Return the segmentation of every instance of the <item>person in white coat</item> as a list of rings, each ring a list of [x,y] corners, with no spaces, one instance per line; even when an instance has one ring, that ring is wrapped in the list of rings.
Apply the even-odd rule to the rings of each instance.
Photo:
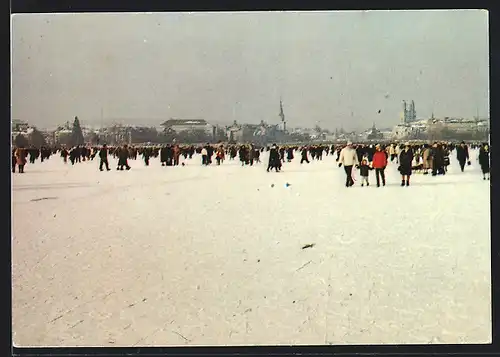
[[[350,187],[354,185],[354,181],[352,177],[352,173],[353,167],[359,165],[358,159],[356,151],[352,146],[352,142],[348,142],[346,147],[341,150],[339,157],[339,163],[338,165],[340,168],[343,164],[346,175],[346,187]]]

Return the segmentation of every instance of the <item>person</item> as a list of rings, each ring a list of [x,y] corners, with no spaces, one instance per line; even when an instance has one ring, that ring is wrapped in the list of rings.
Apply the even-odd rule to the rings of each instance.
[[[307,162],[308,164],[310,163],[308,159],[308,151],[307,147],[304,146],[301,150],[301,159],[300,164],[303,164],[303,162]]]
[[[151,154],[152,156],[152,151],[150,147],[145,147],[147,148],[143,148],[142,155],[144,160],[145,166],[149,166],[150,160]],[[132,155],[133,158],[134,152],[135,151],[131,151],[128,153]]]
[[[221,165],[221,164],[224,160],[225,155],[224,150],[224,149],[223,145],[219,145],[221,146],[217,149],[216,156],[217,165]]]
[[[16,155],[16,148],[13,148],[12,150],[11,157],[12,173],[15,173],[16,171],[17,160]]]
[[[469,162],[469,155],[468,148],[464,141],[462,141],[458,147],[456,149],[457,160],[458,160],[460,166],[461,172],[464,172],[465,165],[468,160]]]
[[[485,142],[481,148],[480,148],[479,152],[478,159],[483,175],[483,180],[487,180],[486,179],[490,180],[490,160],[489,145]],[[487,179],[486,177],[487,174]]]
[[[279,172],[281,168],[281,159],[280,154],[278,148],[276,144],[273,144],[270,150],[269,155],[269,160],[268,164],[267,171],[268,172],[274,168],[277,172]]]
[[[127,144],[126,144],[119,150],[118,155],[118,165],[117,170],[123,170],[123,166],[124,168],[125,166],[126,170],[130,170],[131,168],[128,164],[129,152]]]
[[[352,177],[352,172],[353,166],[359,164],[358,158],[356,150],[352,146],[352,142],[348,142],[346,147],[341,150],[339,156],[339,162],[338,166],[341,167],[343,164],[346,175],[346,187],[350,187],[354,185],[354,181]]]
[[[103,144],[103,145],[100,151],[99,152],[99,156],[100,160],[99,169],[101,171],[103,171],[103,166],[105,166],[107,171],[110,171],[108,159],[108,149],[106,144]]]
[[[208,151],[206,147],[203,147],[201,151],[202,159],[202,165],[203,165],[207,166],[208,164]]]
[[[399,158],[399,170],[402,177],[402,181],[401,186],[409,186],[410,177],[412,173],[412,168],[413,154],[409,143],[406,143],[404,148],[401,152]]]
[[[24,167],[26,163],[26,151],[24,147],[25,146],[21,146],[17,148],[15,152],[16,162],[18,166],[18,172],[20,173],[24,173]]]
[[[429,145],[425,143],[422,155],[422,165],[423,173],[424,175],[428,175],[429,171],[433,167],[432,160],[431,149]]]
[[[389,148],[390,159],[392,163],[395,159],[397,164],[397,156],[396,149],[394,144],[391,144]]]
[[[373,155],[372,167],[376,170],[375,171],[377,187],[380,187],[380,179],[382,180],[382,184],[384,187],[386,183],[385,174],[385,169],[388,163],[388,155],[386,151],[381,150],[381,146],[380,145],[376,145],[376,151]]]
[[[360,171],[361,181],[361,186],[363,187],[366,182],[366,186],[369,186],[369,171],[373,169],[368,165],[368,163],[367,159],[362,159],[361,164],[359,167]]]
[[[439,174],[444,174],[444,153],[441,146],[436,142],[435,142],[432,147],[431,151],[432,161],[432,176],[436,176]]]

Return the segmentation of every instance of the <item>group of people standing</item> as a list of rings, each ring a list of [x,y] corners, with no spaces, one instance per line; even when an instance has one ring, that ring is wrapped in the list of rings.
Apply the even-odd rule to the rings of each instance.
[[[385,186],[385,170],[389,161],[398,163],[398,170],[401,176],[401,186],[410,187],[410,177],[414,171],[421,172],[428,175],[430,169],[432,176],[445,175],[450,164],[449,154],[454,150],[462,173],[467,165],[471,165],[469,154],[469,147],[462,141],[459,145],[447,144],[436,142],[432,144],[413,145],[408,142],[403,145],[392,144],[388,146],[375,145],[372,152],[372,145],[365,151],[361,145],[356,147],[350,142],[338,152],[337,162],[339,167],[343,166],[346,174],[346,188],[354,185],[352,172],[354,167],[360,170],[361,186],[369,186],[369,172],[375,169],[377,187]],[[489,144],[484,143],[474,148],[479,148],[478,160],[484,180],[490,180],[490,151]]]
[[[310,163],[309,156],[314,160],[322,160],[323,155],[337,155],[336,160],[339,167],[343,166],[346,174],[346,187],[354,186],[353,169],[360,169],[361,186],[370,186],[369,173],[374,170],[377,187],[386,185],[385,169],[390,162],[396,162],[401,178],[401,186],[410,187],[410,178],[413,172],[436,175],[446,175],[451,153],[456,150],[456,158],[463,173],[467,165],[471,165],[469,153],[469,146],[462,142],[458,145],[450,143],[416,144],[412,143],[381,145],[355,144],[349,142],[345,145],[286,145],[279,147],[275,144],[268,147],[251,144],[231,145],[218,144],[214,145],[208,143],[202,146],[183,146],[176,144],[157,146],[132,146],[126,145],[109,147],[105,144],[100,147],[90,147],[76,146],[70,149],[65,147],[53,148],[44,147],[40,149],[19,147],[12,150],[12,171],[15,172],[17,165],[19,173],[23,173],[29,155],[29,162],[33,164],[39,156],[42,162],[58,152],[66,164],[69,158],[72,165],[87,161],[93,161],[96,156],[100,158],[99,171],[110,171],[109,155],[118,160],[117,170],[130,170],[129,159],[136,160],[140,154],[148,167],[152,158],[160,157],[161,166],[176,166],[180,164],[180,156],[191,159],[195,153],[201,154],[201,164],[205,166],[211,165],[214,154],[217,165],[222,165],[228,155],[230,161],[239,157],[242,166],[251,166],[255,163],[260,163],[261,152],[269,152],[267,171],[281,172],[284,163],[295,160],[295,152],[300,152],[300,164]],[[479,148],[478,161],[485,181],[490,179],[490,149],[487,143],[470,145],[474,148]]]

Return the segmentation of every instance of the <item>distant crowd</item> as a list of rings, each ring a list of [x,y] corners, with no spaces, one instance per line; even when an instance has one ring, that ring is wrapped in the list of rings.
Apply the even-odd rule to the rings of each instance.
[[[194,155],[201,156],[201,165],[208,166],[213,164],[222,165],[226,159],[239,160],[242,166],[251,166],[261,162],[261,152],[269,152],[267,171],[281,172],[284,163],[291,162],[299,155],[301,164],[309,163],[313,160],[322,160],[323,156],[334,155],[339,167],[343,166],[346,174],[346,187],[354,186],[353,173],[354,168],[360,171],[362,186],[369,186],[369,172],[375,170],[376,182],[378,187],[385,185],[385,169],[389,162],[395,162],[401,175],[401,186],[409,186],[412,172],[435,175],[445,175],[450,164],[450,156],[454,151],[462,172],[470,164],[469,149],[479,149],[478,161],[485,181],[490,179],[490,148],[488,143],[474,144],[436,142],[432,144],[396,143],[385,145],[355,144],[349,142],[343,145],[287,145],[279,146],[275,144],[265,147],[252,144],[208,144],[201,146],[172,144],[160,146],[106,146],[76,146],[71,148],[61,147],[18,147],[12,149],[12,172],[24,173],[24,168],[27,163],[34,164],[38,159],[42,162],[55,155],[59,155],[65,164],[69,163],[73,165],[87,161],[92,161],[97,157],[99,161],[99,171],[111,170],[109,156],[117,160],[117,170],[130,170],[129,160],[137,160],[139,156],[148,167],[152,158],[159,158],[161,165],[166,167],[179,165],[181,155],[185,159],[193,159]]]

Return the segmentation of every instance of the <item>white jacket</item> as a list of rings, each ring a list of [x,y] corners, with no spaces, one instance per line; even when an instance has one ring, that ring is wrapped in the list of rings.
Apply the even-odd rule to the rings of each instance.
[[[204,156],[208,155],[207,149],[205,148],[203,148],[201,152],[202,156]]]
[[[346,147],[341,150],[339,158],[339,163],[340,163],[345,166],[351,166],[359,164],[357,154],[355,148]]]

